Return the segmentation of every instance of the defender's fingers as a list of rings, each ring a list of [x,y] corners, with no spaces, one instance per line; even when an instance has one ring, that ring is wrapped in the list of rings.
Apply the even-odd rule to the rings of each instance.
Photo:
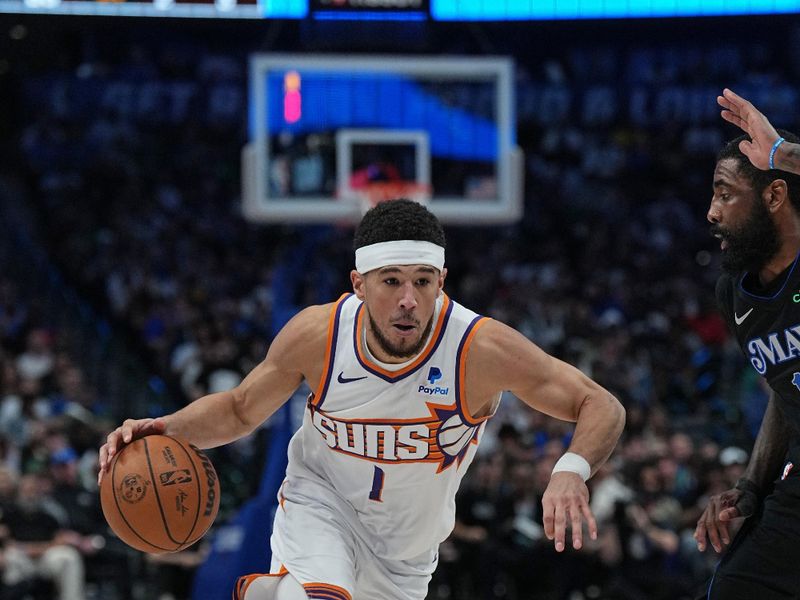
[[[724,110],[720,113],[723,119],[744,130],[746,130],[747,124],[742,118],[733,112],[729,110]]]
[[[695,531],[693,536],[697,543],[698,550],[702,552],[705,551],[706,547],[707,530],[704,522],[705,514],[703,514],[697,523]]]
[[[746,140],[744,140],[739,143],[739,150],[749,158],[756,153],[756,150],[753,143]]]
[[[737,107],[744,108],[748,106],[752,106],[752,104],[728,88],[723,89],[723,95],[726,99]]]
[[[706,516],[706,525],[708,538],[712,546],[717,553],[721,552],[722,548],[721,538],[719,528],[719,524],[716,518],[717,510],[709,510]]]
[[[733,111],[735,110],[735,105],[723,96],[717,96],[717,103],[725,109]]]
[[[729,508],[723,509],[719,514],[719,520],[723,522],[727,522],[740,516],[740,509],[734,506]]]

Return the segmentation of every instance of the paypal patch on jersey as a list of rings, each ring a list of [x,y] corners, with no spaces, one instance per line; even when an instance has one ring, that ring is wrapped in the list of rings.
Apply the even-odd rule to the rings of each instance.
[[[442,372],[438,367],[432,366],[429,370],[427,380],[429,385],[424,384],[419,386],[417,392],[430,395],[447,395],[449,392],[449,388],[436,385],[436,382],[442,379]]]

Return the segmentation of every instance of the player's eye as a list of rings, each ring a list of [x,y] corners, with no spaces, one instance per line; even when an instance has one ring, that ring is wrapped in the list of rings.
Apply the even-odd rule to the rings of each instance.
[[[384,283],[388,285],[393,286],[398,284],[398,280],[395,278],[388,278],[384,280]]]

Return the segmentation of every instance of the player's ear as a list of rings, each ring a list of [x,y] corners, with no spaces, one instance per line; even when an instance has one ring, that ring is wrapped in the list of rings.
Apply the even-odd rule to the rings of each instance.
[[[443,289],[444,282],[446,278],[448,271],[446,267],[443,267],[443,268],[438,279],[438,286],[440,294]]]
[[[784,206],[789,199],[788,196],[788,187],[786,181],[782,179],[774,179],[765,189],[763,195],[763,199],[765,206],[769,212],[776,212]]]
[[[365,298],[365,276],[355,270],[351,270],[350,277],[354,292],[359,300],[363,301]]]

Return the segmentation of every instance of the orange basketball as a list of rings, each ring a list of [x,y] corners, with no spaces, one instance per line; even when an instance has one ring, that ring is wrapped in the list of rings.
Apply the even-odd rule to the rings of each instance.
[[[100,489],[102,509],[107,522],[119,538],[132,547],[145,552],[157,554],[182,550],[200,539],[212,523],[219,509],[220,491],[217,474],[210,460],[201,450],[186,441],[163,435],[151,435],[134,441],[125,447],[111,460],[109,472],[104,475]]]

